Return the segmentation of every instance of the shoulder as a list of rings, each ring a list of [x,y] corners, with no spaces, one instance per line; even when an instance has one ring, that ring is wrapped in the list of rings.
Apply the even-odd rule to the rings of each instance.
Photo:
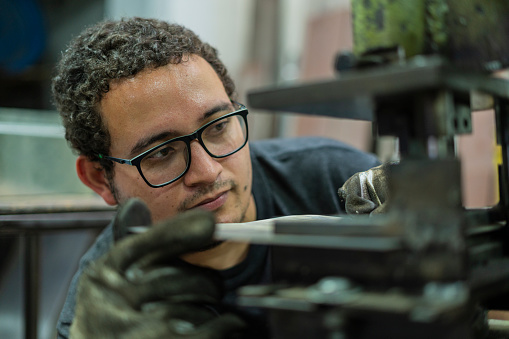
[[[90,248],[83,256],[80,261],[78,270],[74,276],[69,287],[68,293],[57,324],[57,338],[69,338],[69,329],[74,317],[75,301],[78,283],[80,276],[89,264],[106,253],[113,244],[113,230],[111,222],[101,233],[96,239],[94,243]]]
[[[80,261],[80,271],[90,264],[90,262],[94,261],[106,253],[111,247],[113,243],[113,227],[111,222],[100,234],[96,239],[92,246],[90,248],[84,255]]]
[[[342,186],[347,179],[356,173],[367,170],[378,165],[380,161],[373,155],[359,150],[342,142],[336,140],[318,137],[302,137],[298,138],[276,139],[256,141],[250,145],[253,174],[253,195],[257,205],[257,218],[266,218],[283,215],[300,214],[328,214],[339,213],[340,207],[337,189]]]
[[[318,137],[299,137],[297,138],[291,138],[271,139],[255,141],[250,144],[252,156],[258,160],[264,161],[291,161],[295,163],[309,164],[309,165],[325,163],[333,166],[348,167],[362,171],[375,166],[379,164],[379,161],[375,155],[361,151],[347,144],[340,141],[328,138]]]

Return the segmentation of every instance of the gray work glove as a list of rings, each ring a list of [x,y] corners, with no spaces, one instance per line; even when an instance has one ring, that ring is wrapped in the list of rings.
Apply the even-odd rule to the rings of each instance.
[[[348,214],[373,214],[385,212],[387,206],[386,202],[388,198],[388,171],[390,164],[388,163],[373,168],[366,171],[357,173],[350,177],[338,191],[341,203]]]
[[[208,212],[196,210],[184,213],[172,219],[153,225],[144,233],[127,236],[116,243],[108,253],[89,266],[80,279],[77,295],[76,311],[74,320],[70,330],[70,339],[99,338],[188,338],[192,339],[237,338],[244,326],[243,320],[232,314],[220,314],[214,310],[222,298],[222,284],[217,271],[187,264],[177,259],[180,254],[198,250],[210,244],[215,228],[213,216]],[[130,215],[120,209],[119,215]],[[133,207],[140,208],[139,202]],[[134,206],[127,204],[126,209]]]

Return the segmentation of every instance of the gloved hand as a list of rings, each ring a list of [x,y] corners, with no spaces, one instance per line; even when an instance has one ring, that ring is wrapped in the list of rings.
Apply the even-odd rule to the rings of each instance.
[[[373,168],[366,171],[357,173],[350,177],[338,191],[341,203],[348,214],[373,214],[385,212],[387,206],[388,192],[388,172],[390,164],[388,163]]]
[[[209,212],[195,210],[184,213],[174,218],[154,225],[145,233],[128,236],[116,243],[108,253],[89,266],[80,279],[78,290],[75,317],[70,330],[70,339],[93,338],[219,338],[230,338],[240,333],[244,325],[243,320],[232,314],[218,314],[214,309],[222,297],[222,283],[216,271],[188,264],[176,259],[181,254],[198,250],[211,243],[215,227],[213,217]],[[124,210],[129,208],[140,209],[140,201],[134,204],[128,204],[117,214],[122,218],[129,214]]]

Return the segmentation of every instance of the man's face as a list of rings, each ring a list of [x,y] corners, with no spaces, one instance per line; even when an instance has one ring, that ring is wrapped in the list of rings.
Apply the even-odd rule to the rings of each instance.
[[[203,58],[192,55],[188,61],[143,71],[133,78],[111,83],[110,90],[100,102],[100,111],[111,138],[110,156],[129,159],[156,145],[175,137],[191,133],[206,123],[226,113],[224,109],[217,109],[228,105],[233,108],[222,83],[213,69]],[[191,162],[189,170],[182,178],[164,187],[152,188],[145,183],[135,166],[115,164],[113,182],[119,204],[131,197],[138,197],[146,202],[152,213],[153,221],[159,221],[189,209],[200,207],[214,212],[217,222],[237,222],[255,220],[254,202],[251,195],[251,186],[252,172],[248,145],[233,155],[220,159],[211,158],[195,139],[191,144]],[[143,148],[136,147],[143,144]]]

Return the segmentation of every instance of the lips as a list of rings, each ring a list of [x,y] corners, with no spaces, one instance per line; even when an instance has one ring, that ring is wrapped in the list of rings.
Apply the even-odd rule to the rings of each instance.
[[[193,207],[196,208],[200,208],[205,209],[211,211],[215,210],[219,208],[226,202],[228,194],[228,190],[213,197],[205,199],[200,202]]]

